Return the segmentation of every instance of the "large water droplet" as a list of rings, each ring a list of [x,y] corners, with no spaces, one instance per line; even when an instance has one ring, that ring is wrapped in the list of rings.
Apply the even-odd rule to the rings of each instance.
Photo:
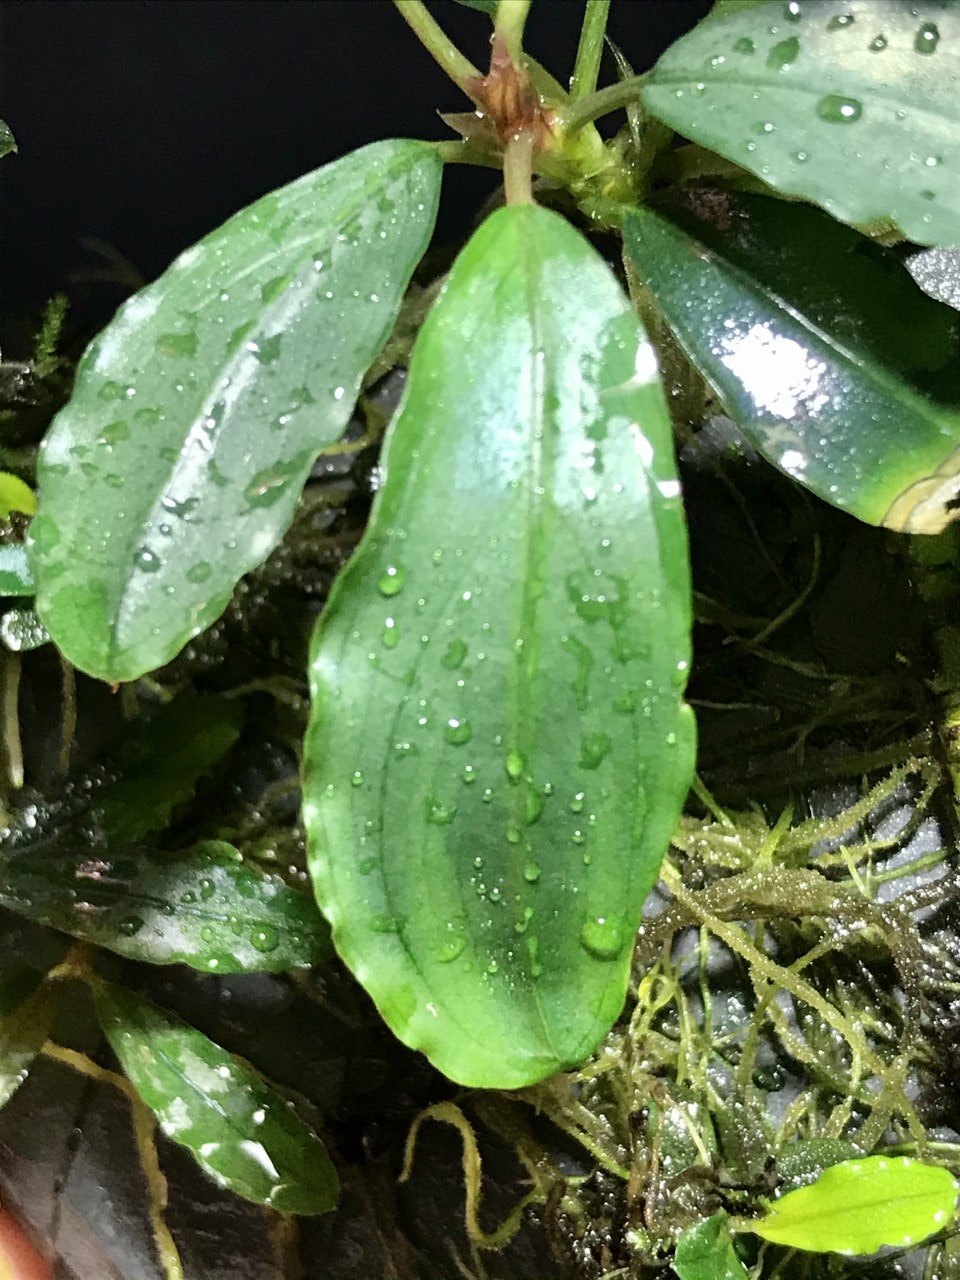
[[[752,39],[748,37],[741,37],[734,43],[733,47],[734,51],[745,55],[749,55],[755,53],[755,45]]]
[[[472,729],[468,721],[464,719],[452,718],[446,722],[443,731],[444,740],[454,745],[465,745],[473,738]]]
[[[604,961],[612,961],[620,955],[627,939],[627,932],[623,920],[616,916],[600,916],[589,919],[583,924],[580,934],[580,943],[585,950],[595,958]]]
[[[250,935],[250,942],[254,949],[261,953],[267,954],[277,949],[280,941],[280,935],[278,929],[272,924],[264,923],[254,928]]]
[[[827,32],[833,32],[851,27],[855,24],[855,16],[851,14],[832,15],[826,26]]]
[[[782,70],[790,66],[798,57],[800,49],[799,39],[794,36],[779,42],[771,48],[766,60],[767,67],[774,71]]]
[[[213,571],[210,563],[205,561],[199,561],[190,567],[187,571],[185,575],[188,581],[194,584],[201,584],[209,579]]]
[[[143,927],[145,922],[141,917],[134,915],[123,918],[119,923],[118,928],[122,936],[127,937],[134,937]]]
[[[457,806],[449,805],[435,798],[428,798],[425,807],[425,819],[430,825],[445,826],[453,822],[457,812]]]
[[[441,659],[441,666],[447,670],[456,670],[461,666],[468,653],[468,645],[461,639],[456,639],[449,642]]]
[[[523,775],[526,768],[526,761],[523,755],[519,751],[511,750],[506,757],[505,768],[509,778],[516,783]]]
[[[592,770],[598,768],[609,752],[612,745],[610,737],[606,733],[598,732],[586,736],[581,742],[580,766]]]
[[[436,952],[436,959],[441,963],[449,963],[457,959],[464,951],[466,944],[466,939],[462,936],[452,936],[440,944]]]
[[[130,435],[129,425],[124,420],[117,420],[106,425],[102,430],[98,438],[98,443],[113,445],[127,440]]]
[[[405,579],[405,573],[399,566],[389,565],[381,576],[378,582],[378,589],[384,596],[391,597],[397,594],[402,590]]]
[[[882,34],[878,34],[868,45],[868,49],[873,52],[877,52],[884,51],[888,46],[888,42],[887,37]]]
[[[172,333],[160,335],[156,341],[156,347],[163,355],[193,358],[197,353],[198,341],[196,332],[189,332],[180,334]]]
[[[271,506],[284,496],[289,482],[299,469],[298,459],[287,462],[279,462],[257,472],[245,487],[244,496],[251,508],[263,508]]]
[[[940,39],[940,33],[936,24],[932,22],[925,22],[919,27],[914,40],[914,49],[919,53],[925,55],[933,54],[937,49]]]
[[[524,878],[528,883],[533,884],[539,880],[541,875],[541,866],[535,861],[528,861],[524,867]]]
[[[134,555],[134,562],[137,568],[146,573],[157,573],[162,567],[162,560],[156,553],[146,546],[141,546]]]
[[[835,94],[829,94],[821,98],[817,105],[816,111],[819,118],[830,123],[853,123],[860,119],[862,112],[862,103],[857,99]]]

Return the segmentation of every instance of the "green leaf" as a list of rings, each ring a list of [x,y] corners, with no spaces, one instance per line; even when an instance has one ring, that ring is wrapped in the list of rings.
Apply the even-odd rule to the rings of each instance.
[[[775,1243],[810,1251],[869,1255],[884,1246],[912,1246],[954,1221],[959,1183],[946,1169],[906,1157],[872,1156],[828,1167],[813,1184],[792,1191],[767,1206],[767,1214],[759,1220],[746,1220],[737,1225]]]
[[[671,127],[753,172],[778,191],[817,202],[842,221],[861,225],[889,219],[917,244],[960,245],[960,115],[955,78],[960,40],[960,8],[943,0],[795,0],[767,0],[747,6],[729,4],[672,45],[656,64],[641,93],[648,110]]]
[[[489,14],[495,16],[497,4],[497,0],[456,0],[460,5],[484,12]]]
[[[0,120],[0,158],[10,153],[18,150],[14,137],[9,127],[4,121]]]
[[[305,480],[318,453],[339,436],[350,416],[363,375],[386,340],[410,276],[430,237],[438,197],[441,163],[430,144],[389,140],[363,148],[260,199],[182,255],[158,281],[130,299],[80,360],[73,398],[57,417],[40,451],[39,512],[31,526],[38,613],[57,644],[74,666],[108,681],[130,680],[163,663],[222,612],[239,577],[265,559],[289,526]]]
[[[414,347],[405,399],[390,430],[385,478],[362,546],[338,580],[315,636],[312,658],[313,713],[306,746],[305,815],[315,887],[340,953],[374,998],[394,1032],[454,1079],[482,1087],[518,1087],[579,1062],[595,1047],[622,1008],[640,909],[657,873],[691,776],[695,726],[681,699],[689,657],[689,591],[686,543],[668,416],[651,349],[614,275],[585,239],[558,215],[538,207],[506,207],[485,221],[458,259]]]
[[[287,885],[279,876],[248,869],[235,848],[223,841],[206,841],[177,856],[135,851],[108,854],[80,847],[74,852],[59,852],[36,840],[17,852],[0,853],[0,905],[28,918],[136,960],[157,964],[181,963],[215,973],[274,972],[320,962],[329,955],[328,929],[309,897]]]
[[[321,1140],[256,1072],[193,1028],[134,993],[106,984],[98,984],[94,992],[98,1014],[109,1043],[138,1093],[158,1117],[163,1134],[187,1148],[203,1170],[217,1182],[247,1200],[270,1207],[281,1213],[318,1214],[335,1208],[340,1183]]]
[[[31,806],[11,821],[0,847],[0,904],[22,915],[137,960],[153,963],[184,963],[205,971],[219,973],[276,971],[320,962],[330,955],[328,930],[312,899],[278,877],[246,866],[239,852],[225,841],[206,841],[179,855],[139,850],[137,842],[168,825],[174,808],[192,795],[198,782],[234,744],[241,728],[242,705],[234,700],[186,694],[163,707],[149,720],[139,723],[112,766],[121,775],[97,787],[94,776],[81,781],[61,804],[45,809]]]
[[[21,543],[0,544],[0,596],[32,596],[35,589],[33,578],[28,562],[26,548]]]
[[[121,776],[90,796],[100,813],[102,834],[108,847],[133,844],[168,825],[174,807],[192,797],[199,779],[206,775],[237,741],[243,721],[243,705],[240,701],[188,693],[163,706],[149,721],[137,723],[136,732],[122,745],[118,765]]]
[[[0,470],[0,520],[9,521],[11,513],[18,512],[33,516],[37,506],[35,494],[25,482],[13,473]]]
[[[748,1280],[748,1273],[736,1252],[729,1232],[727,1214],[721,1212],[687,1229],[680,1236],[676,1245],[673,1267],[680,1280]]]
[[[33,1061],[49,1036],[58,1007],[58,989],[43,983],[36,973],[22,971],[14,972],[8,970],[0,976],[0,1108],[6,1103],[24,1080]]]
[[[954,505],[960,486],[960,344],[957,313],[923,294],[896,256],[812,208],[757,195],[692,188],[669,206],[670,218],[650,209],[633,210],[624,220],[623,235],[629,256],[692,362],[714,388],[727,411],[763,456],[827,501],[869,522],[911,532],[935,533],[958,514]]]

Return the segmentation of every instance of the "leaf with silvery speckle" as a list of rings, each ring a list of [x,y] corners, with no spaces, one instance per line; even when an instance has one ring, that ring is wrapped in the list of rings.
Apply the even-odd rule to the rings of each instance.
[[[651,114],[686,136],[749,170],[778,191],[817,202],[840,220],[857,225],[890,221],[917,244],[960,246],[960,134],[957,111],[960,46],[960,6],[938,0],[909,4],[896,0],[762,0],[748,5],[729,0],[665,52],[644,83],[642,98]]]
[[[175,856],[135,850],[104,854],[80,846],[65,852],[31,846],[0,856],[0,905],[26,918],[138,961],[156,964],[182,963],[212,973],[276,972],[322,962],[330,955],[329,931],[312,899],[275,875],[246,867],[236,849],[224,841],[207,841]]]
[[[30,530],[39,616],[66,657],[83,671],[109,681],[130,680],[166,662],[223,611],[239,578],[266,558],[288,528],[315,456],[340,435],[350,416],[363,376],[388,337],[409,279],[432,234],[442,163],[429,143],[396,140],[374,143],[261,198],[179,257],[160,279],[130,299],[82,357],[72,398],[52,424],[38,462],[39,508]]]
[[[219,1184],[244,1198],[283,1213],[308,1215],[326,1212],[335,1207],[340,1183],[322,1141],[282,1096],[249,1067],[200,1032],[135,993],[100,982],[94,989],[97,1012],[105,1035],[135,1089],[158,1118],[163,1134],[187,1148],[204,1171]]]

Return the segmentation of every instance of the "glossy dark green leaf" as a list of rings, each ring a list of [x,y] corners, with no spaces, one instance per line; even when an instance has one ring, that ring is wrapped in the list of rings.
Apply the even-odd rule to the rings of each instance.
[[[724,1213],[718,1213],[686,1230],[678,1238],[673,1263],[673,1267],[680,1280],[748,1280],[748,1274],[734,1247],[728,1227],[728,1216]]]
[[[181,855],[166,855],[135,850],[106,854],[76,846],[74,852],[60,852],[33,841],[18,852],[0,851],[0,905],[31,919],[136,960],[159,964],[183,963],[208,972],[225,973],[279,971],[322,961],[329,953],[329,931],[311,899],[286,884],[279,876],[249,869],[231,844],[210,840]]]
[[[192,796],[198,783],[237,741],[243,721],[243,704],[237,700],[186,694],[163,706],[149,721],[139,723],[121,748],[116,766],[119,776],[91,796],[107,847],[130,845],[167,826],[174,808]]]
[[[753,172],[777,190],[814,201],[845,222],[859,225],[889,220],[919,244],[960,245],[960,135],[957,106],[960,65],[960,9],[950,0],[768,0],[744,7],[730,5],[671,46],[653,69],[641,95],[649,111],[673,128]]]
[[[960,347],[957,312],[923,294],[896,256],[812,208],[757,195],[692,188],[669,207],[669,218],[648,208],[630,212],[623,224],[624,241],[633,263],[695,366],[710,381],[729,414],[764,456],[827,501],[871,523],[912,532],[935,533],[958,514],[954,503],[960,488]]]
[[[775,1243],[810,1251],[869,1255],[884,1246],[910,1246],[954,1222],[959,1184],[947,1169],[905,1157],[875,1156],[846,1161],[826,1169],[814,1183],[788,1193],[768,1205],[765,1217],[749,1221],[749,1230]]]
[[[583,237],[556,214],[536,207],[508,207],[490,216],[463,251],[417,339],[404,401],[390,430],[385,477],[363,544],[337,582],[315,637],[312,659],[313,715],[306,746],[305,812],[315,886],[339,950],[402,1040],[426,1053],[446,1074],[468,1085],[522,1086],[584,1059],[622,1009],[635,931],[690,779],[695,729],[681,698],[689,659],[689,590],[684,527],[667,413],[651,348],[611,271]]]
[[[58,1006],[58,988],[44,984],[35,973],[5,971],[0,974],[0,1107],[5,1104],[24,1080],[33,1061],[49,1037]]]
[[[138,995],[103,983],[94,990],[98,1014],[111,1046],[138,1093],[158,1117],[163,1134],[187,1148],[207,1174],[219,1184],[246,1199],[284,1213],[318,1214],[336,1207],[340,1181],[321,1141],[282,1097],[252,1069],[193,1028]]]
[[[27,558],[26,548],[21,543],[0,545],[0,596],[32,596],[35,589],[33,577]]]
[[[10,153],[18,150],[14,137],[8,125],[0,119],[0,158]]]
[[[104,680],[126,681],[162,664],[222,612],[239,577],[264,560],[289,526],[305,480],[319,451],[338,437],[349,418],[362,377],[389,333],[407,283],[432,231],[439,188],[441,161],[426,142],[377,142],[260,199],[182,255],[160,279],[126,303],[80,361],[73,398],[57,417],[40,451],[39,511],[31,526],[38,613],[57,644],[75,666]]]

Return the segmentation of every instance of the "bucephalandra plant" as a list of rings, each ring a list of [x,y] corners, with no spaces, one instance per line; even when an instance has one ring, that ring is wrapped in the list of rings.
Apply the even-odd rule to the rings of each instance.
[[[859,919],[888,950],[913,1015],[929,994],[909,913],[878,905],[859,853],[820,853],[790,810],[751,847],[751,815],[725,816],[695,776],[696,734],[685,692],[693,661],[690,558],[676,446],[695,453],[708,400],[723,408],[762,475],[829,521],[884,528],[924,607],[924,643],[934,669],[906,713],[895,695],[888,739],[843,777],[893,768],[925,780],[920,809],[946,778],[956,827],[960,706],[953,520],[960,509],[960,325],[956,311],[922,292],[907,269],[903,244],[960,248],[960,7],[933,0],[724,0],[642,76],[616,51],[620,79],[598,90],[609,0],[589,0],[568,90],[523,50],[529,0],[471,3],[493,17],[490,68],[474,68],[418,0],[395,5],[473,108],[445,118],[461,141],[376,141],[260,199],[180,256],[161,278],[129,299],[80,359],[72,392],[38,450],[35,495],[15,474],[0,489],[10,534],[0,546],[0,591],[22,599],[0,625],[10,651],[52,642],[62,660],[68,709],[74,669],[156,704],[117,763],[38,819],[12,803],[0,863],[0,904],[81,940],[54,975],[87,984],[108,1039],[137,1094],[213,1176],[255,1202],[301,1215],[332,1207],[338,1178],[315,1132],[253,1069],[161,1007],[103,977],[91,947],[216,974],[305,970],[335,948],[397,1036],[463,1087],[530,1090],[529,1098],[652,1203],[659,1149],[641,1171],[573,1121],[565,1079],[588,1091],[596,1053],[630,1001],[631,1023],[618,1063],[674,1042],[660,1010],[677,1005],[677,1042],[694,1033],[685,995],[648,946],[696,925],[749,967],[756,1006],[739,1062],[753,1062],[763,1036],[828,1080],[840,1101],[797,1104],[794,1130],[851,1144],[862,1159],[823,1159],[809,1194],[764,1195],[758,1170],[737,1205],[704,1200],[670,1231],[633,1221],[617,1245],[625,1275],[660,1266],[674,1244],[680,1280],[744,1271],[727,1226],[799,1249],[865,1252],[918,1240],[952,1223],[955,1181],[925,1157],[926,1130],[907,1096],[920,1015],[892,1057],[874,1022],[865,1029],[821,973],[827,934],[803,948],[785,926],[770,953],[738,920],[780,921],[791,901],[799,917],[854,933]],[[191,671],[271,556],[317,572],[316,461],[341,457],[377,437],[379,378],[398,363],[409,367],[379,455],[380,481],[361,541],[338,573],[313,630],[308,665],[194,690]],[[267,831],[193,817],[172,852],[158,842],[242,736],[247,698],[268,695],[285,730],[303,728],[301,678],[309,677],[310,713],[302,750],[302,816],[317,910],[302,889],[297,834],[260,869],[245,855]],[[505,202],[482,221],[437,289],[410,284],[431,239],[446,163],[502,169]],[[769,648],[800,617],[820,573],[819,525],[809,581],[771,621],[713,608],[751,658],[809,677],[814,662]],[[880,716],[869,676],[830,683],[831,708],[858,723]],[[842,1046],[835,1060],[777,1005],[781,994],[814,1010]],[[644,905],[660,873],[673,902],[636,944]],[[633,1117],[632,1092],[677,1066],[669,1056],[611,1092]],[[6,737],[14,783],[18,662],[7,668]],[[718,1192],[705,1136],[698,1131],[692,1167]],[[605,142],[593,122],[621,109],[628,123]],[[18,1064],[42,1048],[54,1014],[47,1009]],[[531,1161],[532,1202],[557,1207]],[[837,1212],[830,1187],[851,1206],[835,1230],[816,1216]],[[705,1076],[699,1115],[723,1110]],[[873,791],[850,811],[861,824],[880,802]],[[44,1002],[51,987],[38,978],[23,999]],[[766,1153],[775,1162],[793,1132],[787,1126]],[[703,1018],[703,1052],[724,1058]],[[797,726],[796,761],[814,729]],[[760,1111],[742,1070],[735,1086]],[[645,1003],[655,973],[664,1000]]]

